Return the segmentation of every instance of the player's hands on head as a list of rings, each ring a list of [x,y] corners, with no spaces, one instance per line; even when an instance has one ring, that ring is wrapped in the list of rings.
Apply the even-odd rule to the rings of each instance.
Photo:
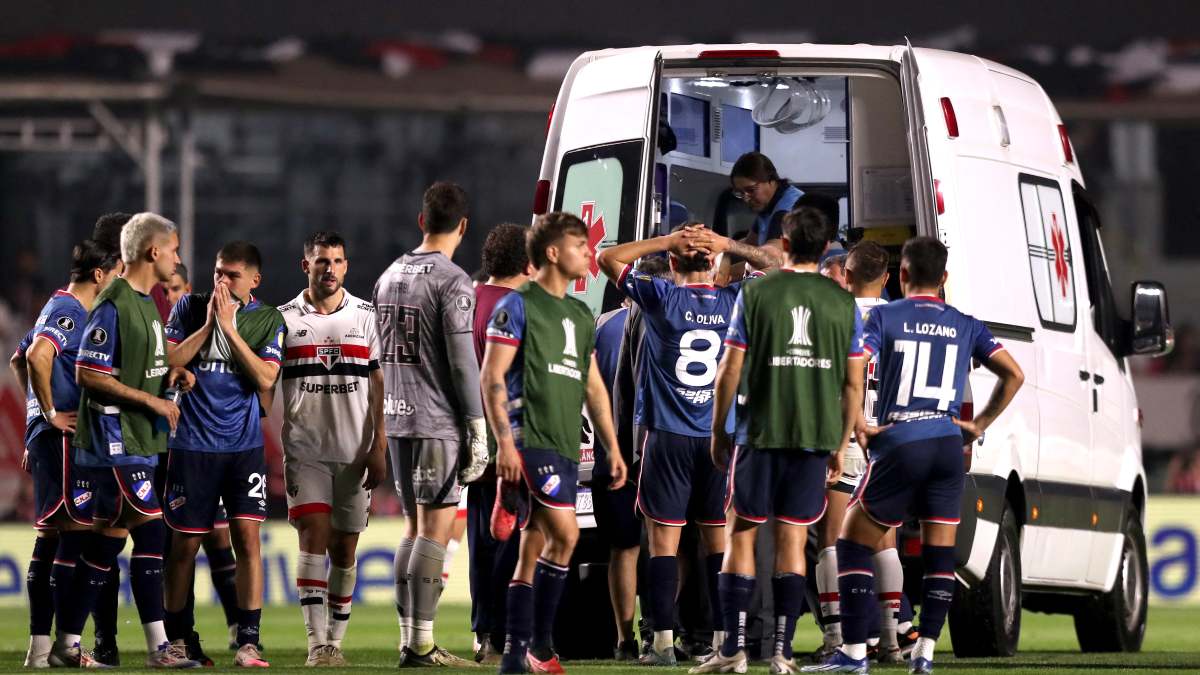
[[[498,441],[498,448],[496,464],[497,473],[500,478],[511,483],[519,483],[521,479],[521,461],[513,441],[510,437]]]
[[[710,455],[715,466],[720,470],[724,471],[727,467],[730,455],[730,439],[728,434],[723,430],[718,430],[713,433],[710,449]]]

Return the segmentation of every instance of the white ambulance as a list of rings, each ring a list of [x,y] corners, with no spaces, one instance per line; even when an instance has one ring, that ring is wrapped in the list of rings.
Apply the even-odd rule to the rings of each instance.
[[[1039,84],[1018,71],[969,55],[902,46],[741,44],[647,47],[586,52],[570,66],[550,116],[534,211],[567,210],[583,217],[595,248],[667,232],[680,219],[697,219],[730,236],[748,229],[755,216],[730,191],[729,169],[749,150],[765,153],[792,185],[829,203],[848,239],[874,238],[896,254],[907,237],[935,235],[950,248],[947,301],[986,322],[1023,367],[1027,382],[1011,406],[971,451],[958,547],[960,588],[950,619],[953,648],[958,655],[1010,655],[1018,648],[1021,608],[1072,615],[1084,651],[1137,651],[1146,624],[1147,562],[1143,527],[1147,495],[1140,437],[1140,414],[1125,357],[1166,352],[1171,341],[1164,288],[1155,282],[1139,282],[1119,301],[1109,283],[1098,221],[1065,127]],[[615,299],[595,266],[590,276],[572,290],[598,313]],[[969,377],[972,400],[986,400],[996,380],[985,368],[975,368]]]

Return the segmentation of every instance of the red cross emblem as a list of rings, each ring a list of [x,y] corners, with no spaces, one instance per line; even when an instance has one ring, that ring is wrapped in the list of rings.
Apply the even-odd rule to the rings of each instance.
[[[595,202],[584,202],[580,209],[580,217],[587,227],[588,233],[588,247],[590,256],[589,265],[589,274],[576,280],[573,287],[574,292],[579,293],[585,292],[590,279],[598,277],[600,271],[596,256],[597,248],[604,238],[606,233],[606,228],[603,215],[596,216],[595,211]]]
[[[1061,229],[1057,221],[1057,214],[1052,212],[1052,222],[1051,241],[1055,254],[1054,265],[1055,263],[1055,273],[1060,285],[1062,296],[1066,299],[1068,288],[1068,263],[1065,255],[1066,247],[1065,238]]]

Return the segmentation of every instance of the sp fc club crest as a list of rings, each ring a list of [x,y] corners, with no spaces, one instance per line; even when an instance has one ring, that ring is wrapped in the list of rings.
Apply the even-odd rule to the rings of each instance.
[[[340,345],[330,345],[317,347],[316,354],[317,358],[327,369],[331,369],[340,358],[341,354],[341,349]]]

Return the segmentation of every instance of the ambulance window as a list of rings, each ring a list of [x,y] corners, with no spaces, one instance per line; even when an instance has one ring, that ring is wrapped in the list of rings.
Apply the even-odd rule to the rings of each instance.
[[[590,248],[593,254],[616,243],[631,241],[635,236],[639,174],[644,155],[644,143],[639,139],[571,151],[565,154],[561,162],[554,209],[578,215],[588,227]],[[596,315],[619,304],[619,291],[606,282],[594,259],[589,274],[568,288],[569,292],[585,302]]]
[[[1073,249],[1060,188],[1054,181],[1023,174],[1018,178],[1028,247],[1028,257],[1039,316],[1043,327],[1056,330],[1073,331],[1076,323],[1076,294],[1073,269]]]
[[[1116,359],[1120,367],[1124,369],[1124,360],[1120,358],[1121,350],[1121,336],[1125,333],[1124,321],[1118,314],[1105,259],[1100,233],[1100,222],[1098,214],[1082,189],[1076,186],[1075,193],[1075,202],[1084,259],[1084,266],[1094,327]]]

